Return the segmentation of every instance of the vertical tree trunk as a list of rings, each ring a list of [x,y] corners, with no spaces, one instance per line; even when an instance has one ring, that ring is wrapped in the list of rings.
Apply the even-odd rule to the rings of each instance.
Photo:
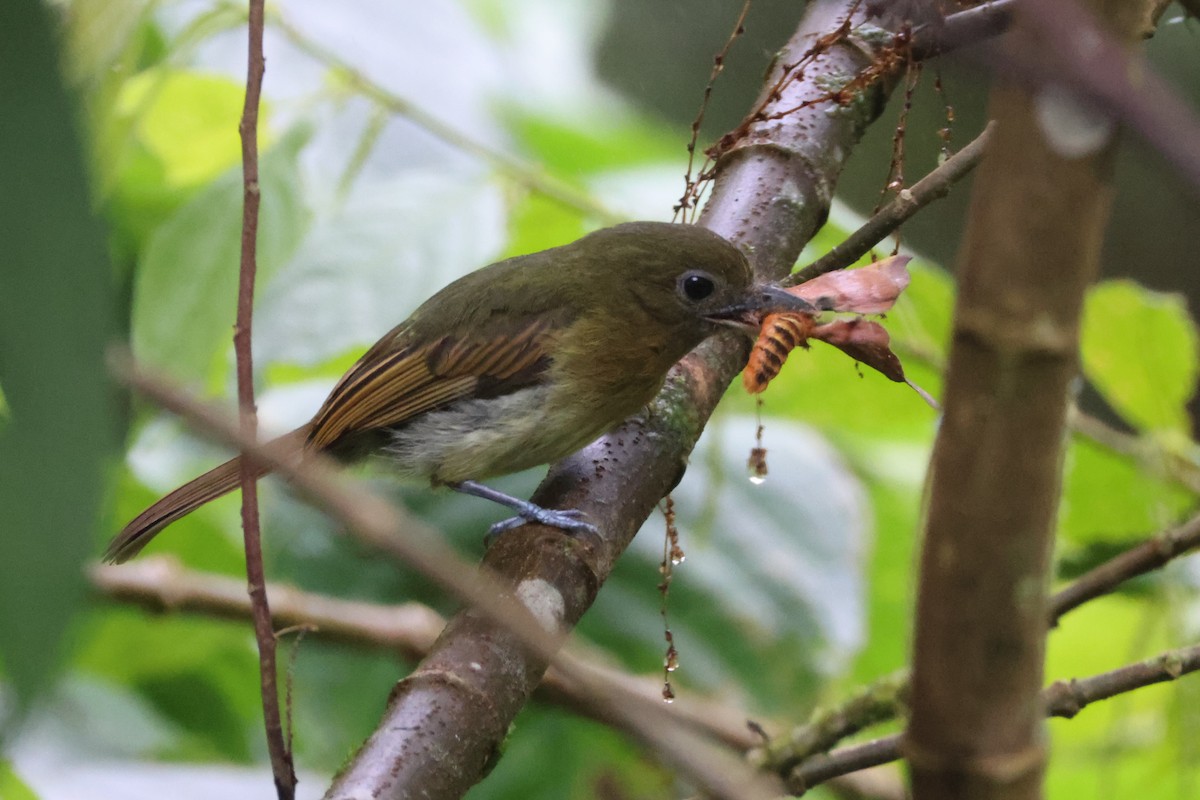
[[[913,672],[912,717],[905,743],[916,798],[1040,798],[1045,751],[1040,694],[1047,618],[1047,588],[1059,495],[1065,419],[1071,384],[1078,372],[1078,327],[1084,292],[1096,273],[1112,196],[1109,180],[1116,128],[1100,116],[1079,115],[1071,97],[1047,80],[1034,90],[1001,84],[993,92],[989,110],[996,123],[995,138],[976,179],[964,245],[945,397],[945,416],[935,448],[926,536],[922,557]],[[1068,118],[1087,135],[1068,148],[1063,138]]]

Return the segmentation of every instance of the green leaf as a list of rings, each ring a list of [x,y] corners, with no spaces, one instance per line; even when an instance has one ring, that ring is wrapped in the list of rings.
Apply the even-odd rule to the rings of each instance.
[[[240,249],[242,194],[240,169],[223,176],[175,213],[152,237],[135,277],[132,336],[135,355],[160,368],[194,381],[199,377],[208,377],[216,365],[214,359],[230,347],[236,299]],[[262,200],[258,236],[258,283],[262,286],[299,245],[310,216],[300,189],[297,162],[299,152],[309,137],[307,128],[297,128],[284,137],[260,162]]]
[[[920,261],[909,263],[910,282],[895,306],[886,316],[885,325],[893,339],[893,345],[900,353],[907,369],[919,357],[939,362],[944,361],[950,340],[955,294],[954,282],[950,275],[939,267]]]
[[[261,300],[255,318],[255,353],[263,362],[278,361],[312,365],[357,348],[358,355],[438,290],[459,277],[494,260],[503,246],[505,235],[502,198],[494,183],[479,175],[464,176],[414,168],[386,180],[362,181],[342,204],[315,222],[303,245],[271,281],[262,282]]]
[[[104,352],[111,337],[114,293],[102,226],[93,213],[82,144],[75,131],[78,112],[60,78],[55,25],[49,8],[36,0],[6,2],[0,33],[0,91],[6,111],[0,115],[0,171],[6,188],[0,192],[0,241],[4,242],[4,265],[0,272],[0,375],[10,416],[0,431],[0,658],[16,702],[4,709],[11,712],[48,687],[56,673],[66,632],[85,598],[82,568],[94,540],[100,497],[114,453],[116,427],[112,388],[104,367]]]
[[[1190,424],[1186,406],[1196,389],[1200,345],[1195,324],[1188,315],[1185,298],[1180,295],[1154,292],[1127,280],[1102,282],[1090,292],[1086,302],[1081,343],[1084,372],[1114,409],[1135,427],[1148,431],[1169,432],[1190,436]]]
[[[1071,720],[1052,719],[1048,724],[1054,746],[1046,781],[1046,797],[1135,796],[1139,798],[1187,798],[1200,775],[1192,744],[1169,723],[1173,714],[1194,715],[1194,707],[1182,697],[1192,683],[1184,680],[1147,687],[1089,706]],[[1148,601],[1116,595],[1099,598],[1066,615],[1048,639],[1046,681],[1084,677],[1111,670],[1178,645],[1169,607],[1160,601]]]
[[[1156,476],[1152,470],[1130,457],[1117,454],[1088,439],[1075,436],[1069,444],[1065,464],[1065,475],[1059,515],[1060,533],[1069,540],[1081,544],[1148,536],[1177,522],[1195,500],[1190,493],[1169,480]]]
[[[191,750],[191,754],[209,757],[215,753],[237,761],[250,761],[261,711],[257,679],[257,659],[249,623],[216,621],[197,617],[154,618],[134,610],[120,609],[92,616],[76,665],[82,670],[138,694],[162,717],[190,733],[195,741],[174,741],[163,744],[177,752]]]
[[[126,0],[116,3],[105,0],[75,0],[71,5],[66,28],[67,67],[73,80],[78,82],[103,80],[108,75],[127,65],[152,5],[151,0]]]
[[[522,109],[512,108],[507,115],[508,128],[520,145],[530,153],[535,161],[551,172],[562,175],[588,175],[623,168],[663,162],[684,164],[687,155],[684,143],[661,127],[650,125],[635,117],[617,115],[616,119],[565,120],[527,113]]]
[[[242,84],[224,76],[201,74],[162,67],[142,72],[124,84],[116,106],[119,115],[134,118],[134,136],[162,163],[167,183],[181,186],[194,185],[210,180],[239,162],[241,152],[237,123],[241,116],[245,89]],[[271,143],[268,134],[269,106],[260,107],[260,149],[266,153]]]
[[[870,475],[865,478],[875,519],[875,534],[869,562],[867,579],[869,590],[866,600],[864,646],[855,661],[852,680],[859,683],[869,682],[891,672],[906,663],[909,655],[913,609],[915,604],[914,566],[919,551],[920,531],[921,482],[928,459],[927,453],[922,451],[923,459],[914,454],[910,468],[897,481]],[[864,457],[874,461],[886,456],[887,446],[870,448]]]
[[[0,798],[7,800],[38,800],[37,794],[18,776],[11,763],[6,759],[0,759]]]
[[[584,217],[578,210],[567,207],[538,193],[528,193],[509,214],[510,241],[504,255],[510,257],[538,251],[572,241],[585,234]]]

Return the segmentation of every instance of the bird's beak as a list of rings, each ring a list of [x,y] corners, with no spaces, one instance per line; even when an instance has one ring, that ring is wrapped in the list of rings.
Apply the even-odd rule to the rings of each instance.
[[[798,313],[815,314],[819,311],[809,302],[789,293],[779,286],[768,284],[753,287],[742,301],[705,315],[710,321],[756,333],[766,315],[774,313]]]

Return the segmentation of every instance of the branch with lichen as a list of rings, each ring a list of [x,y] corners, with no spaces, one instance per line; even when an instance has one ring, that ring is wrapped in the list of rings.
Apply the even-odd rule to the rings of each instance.
[[[1085,678],[1056,681],[1041,691],[1041,698],[1045,715],[1072,718],[1092,703],[1160,683],[1172,681],[1200,670],[1200,644],[1164,652],[1150,659]],[[785,778],[789,793],[797,797],[812,788],[837,776],[895,761],[904,756],[903,734],[895,734],[812,757],[793,768]]]

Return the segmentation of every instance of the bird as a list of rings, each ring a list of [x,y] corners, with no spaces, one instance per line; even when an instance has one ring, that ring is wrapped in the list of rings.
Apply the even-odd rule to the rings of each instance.
[[[517,514],[492,526],[490,537],[531,521],[573,532],[596,530],[578,510],[545,508],[493,489],[480,481],[558,460],[582,448],[646,406],[660,390],[671,367],[705,339],[730,327],[753,337],[766,313],[814,310],[810,304],[772,284],[757,283],[745,255],[731,242],[702,226],[658,222],[629,222],[597,230],[567,245],[503,260],[470,273],[442,288],[372,346],[338,381],[311,421],[274,442],[350,462],[380,455],[401,479],[416,479],[500,503]],[[240,457],[235,457],[167,494],[129,522],[107,547],[103,559],[117,564],[131,558],[168,525],[240,485]],[[257,466],[259,478],[270,468]]]

